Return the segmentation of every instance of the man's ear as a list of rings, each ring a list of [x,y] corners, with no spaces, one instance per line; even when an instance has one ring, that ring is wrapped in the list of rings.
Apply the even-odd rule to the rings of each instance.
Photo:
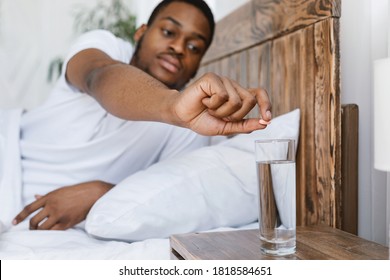
[[[146,24],[142,24],[136,31],[134,34],[133,38],[135,42],[138,42],[146,31],[148,27]]]

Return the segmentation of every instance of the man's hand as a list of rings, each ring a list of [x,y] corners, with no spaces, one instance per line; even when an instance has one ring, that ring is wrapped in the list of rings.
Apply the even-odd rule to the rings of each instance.
[[[271,119],[271,106],[267,92],[262,89],[244,89],[237,83],[225,77],[221,77],[212,73],[208,73],[185,89],[174,106],[177,117],[189,128],[203,135],[226,135],[238,133],[248,133],[256,130],[265,128],[269,123]],[[261,118],[243,119],[251,110],[257,103],[260,108]]]
[[[38,212],[30,219],[30,230],[64,230],[70,228],[84,220],[94,203],[109,190],[113,187],[113,185],[99,181],[92,181],[71,186],[63,187],[53,191],[43,196],[36,195],[36,201],[35,201],[25,207],[14,219],[13,224],[15,225],[21,222],[36,211]]]

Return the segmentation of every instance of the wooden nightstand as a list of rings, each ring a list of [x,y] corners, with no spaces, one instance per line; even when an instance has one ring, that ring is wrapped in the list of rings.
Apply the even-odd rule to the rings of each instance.
[[[290,259],[323,260],[330,259],[353,260],[364,260],[389,259],[389,248],[340,230],[325,226],[309,226],[307,227],[297,227],[297,252],[292,255],[284,257],[274,257],[261,254],[260,249],[260,240],[258,237],[258,230],[243,230],[220,232],[197,233],[174,235],[170,238],[171,250],[171,259],[188,260],[255,260]]]

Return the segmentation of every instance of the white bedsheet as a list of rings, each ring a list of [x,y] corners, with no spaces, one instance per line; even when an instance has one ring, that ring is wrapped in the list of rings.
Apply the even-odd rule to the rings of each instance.
[[[25,222],[7,231],[0,234],[0,259],[5,260],[108,260],[170,260],[170,248],[169,239],[149,239],[142,241],[130,243],[120,241],[108,240],[101,240],[88,236],[86,232],[80,228],[63,231],[32,231],[28,230],[28,223]],[[239,228],[241,229],[256,228],[258,223],[253,223]],[[219,231],[236,230],[235,228],[218,228],[211,231]]]
[[[76,259],[86,259],[90,260],[109,259],[136,259],[141,260],[156,259],[160,260],[169,259],[169,239],[151,239],[140,242],[129,243],[117,241],[111,241],[99,240],[88,236],[83,229],[71,229],[64,231],[29,231],[27,222],[20,225],[0,235],[0,259],[11,259],[15,260],[28,259],[52,260],[59,259],[63,260]]]

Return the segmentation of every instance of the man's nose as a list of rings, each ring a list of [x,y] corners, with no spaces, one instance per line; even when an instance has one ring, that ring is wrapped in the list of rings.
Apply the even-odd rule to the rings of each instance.
[[[185,42],[184,38],[178,37],[173,39],[172,39],[170,43],[170,48],[178,55],[183,55],[185,50]]]

